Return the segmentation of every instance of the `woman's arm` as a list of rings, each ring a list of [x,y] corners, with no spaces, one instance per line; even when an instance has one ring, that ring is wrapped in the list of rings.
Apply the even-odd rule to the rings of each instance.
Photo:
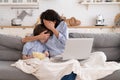
[[[40,35],[34,36],[29,36],[22,39],[22,42],[25,43],[31,41],[40,40],[44,40],[49,39],[47,38],[51,35],[50,34],[46,34],[46,31],[43,31]]]
[[[65,44],[68,37],[67,26],[65,22],[63,21],[56,27],[58,28],[51,28],[51,32],[52,31],[54,35],[53,36],[53,40],[56,40],[60,42],[61,44],[59,45],[64,44]]]
[[[24,43],[31,41],[34,41],[39,39],[39,36],[29,36],[22,39],[23,44]]]
[[[65,44],[66,40],[68,37],[68,33],[67,26],[65,22],[61,22],[57,28],[55,29],[59,31],[59,33],[58,37],[57,37],[59,41],[63,44]]]
[[[55,26],[56,22],[54,21],[55,22],[51,21],[43,20],[46,27],[53,32],[53,33],[58,39],[61,35],[63,35],[61,36],[66,38],[67,26],[65,22],[64,21],[60,22],[60,23],[57,27],[56,29]]]
[[[59,31],[56,29],[55,28],[51,29],[51,30],[56,37],[58,38],[59,36]]]

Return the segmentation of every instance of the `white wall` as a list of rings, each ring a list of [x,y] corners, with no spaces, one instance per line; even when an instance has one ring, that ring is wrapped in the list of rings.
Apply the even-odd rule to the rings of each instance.
[[[118,5],[90,5],[88,8],[88,10],[86,6],[78,3],[80,0],[40,0],[40,12],[45,10],[49,8],[55,9],[58,13],[59,12],[60,15],[64,14],[64,17],[65,15],[68,19],[69,18],[73,16],[80,20],[81,21],[81,25],[85,26],[86,25],[95,25],[95,20],[97,15],[102,14],[104,16],[105,20],[105,24],[108,25],[114,25],[114,18],[116,14],[120,13],[120,6]]]
[[[72,17],[73,16],[81,21],[81,25],[84,26],[90,26],[95,25],[96,20],[95,20],[97,15],[102,14],[104,16],[105,20],[105,24],[109,26],[114,25],[114,18],[116,14],[120,13],[120,6],[118,5],[90,5],[88,8],[84,5],[77,3],[81,0],[40,0],[39,9],[34,9],[33,14],[32,16],[26,16],[22,25],[26,26],[30,26],[34,25],[34,24],[41,13],[42,12],[46,10],[47,9],[53,9],[57,11],[61,16],[62,14],[68,18]],[[11,24],[11,19],[15,18],[17,15],[17,9],[11,9],[11,6],[0,6],[0,26],[10,26]],[[0,31],[1,33],[6,29],[1,29]],[[19,12],[22,10],[18,9]],[[29,30],[26,30],[26,34],[27,32]],[[16,32],[18,32],[17,30],[16,28]],[[8,32],[10,35],[9,31]],[[7,33],[6,31],[5,33]]]

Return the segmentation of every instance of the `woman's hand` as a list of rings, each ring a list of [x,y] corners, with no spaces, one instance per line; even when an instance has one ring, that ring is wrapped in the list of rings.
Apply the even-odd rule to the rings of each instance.
[[[59,37],[59,34],[58,30],[56,30],[55,26],[56,22],[54,21],[43,20],[45,26],[54,33],[57,38]]]
[[[52,31],[55,29],[55,22],[46,20],[43,20],[44,23],[47,28]]]
[[[38,35],[38,40],[43,41],[45,42],[49,39],[50,35],[49,33],[45,33],[48,31],[44,31]]]

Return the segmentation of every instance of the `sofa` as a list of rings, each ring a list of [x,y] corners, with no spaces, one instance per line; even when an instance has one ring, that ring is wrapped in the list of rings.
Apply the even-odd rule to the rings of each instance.
[[[17,36],[6,35],[4,34],[0,34],[0,80],[39,80],[36,77],[30,74],[27,74],[23,72],[15,67],[11,66],[11,64],[12,64],[18,60],[19,59],[21,59],[21,55],[23,46],[24,45],[21,41],[22,38]],[[101,51],[105,52],[105,53],[107,57],[107,61],[115,61],[119,62],[120,60],[120,33],[100,34],[96,33],[98,34],[88,33],[70,33],[69,36],[71,38],[94,38],[93,49],[92,47],[92,52],[97,51]],[[120,75],[120,70],[118,70],[116,71],[110,75],[107,76],[99,80],[119,80],[120,78],[119,73]]]
[[[11,66],[11,64],[12,64],[18,60],[19,59],[21,59],[22,47],[23,49],[23,43],[21,41],[22,38],[20,37],[8,35],[0,34],[0,80],[38,80],[37,78],[30,74],[27,74],[23,72],[15,67]]]

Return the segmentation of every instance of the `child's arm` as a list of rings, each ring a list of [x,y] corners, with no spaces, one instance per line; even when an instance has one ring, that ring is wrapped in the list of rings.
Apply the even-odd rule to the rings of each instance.
[[[33,42],[28,42],[24,44],[22,52],[22,59],[28,59],[32,58],[31,50],[33,47]]]

